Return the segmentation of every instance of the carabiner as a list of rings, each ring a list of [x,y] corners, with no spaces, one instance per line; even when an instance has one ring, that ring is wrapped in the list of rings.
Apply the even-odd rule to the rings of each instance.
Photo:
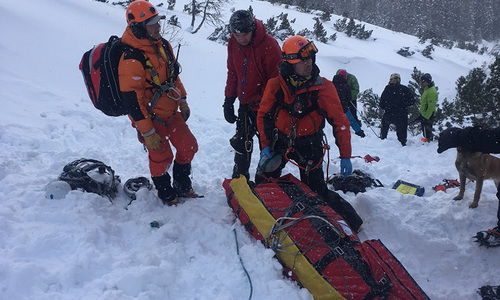
[[[179,91],[176,90],[174,85],[173,84],[169,84],[169,88],[166,96],[175,101],[179,101],[181,99],[181,95]],[[171,90],[172,91],[178,96],[175,97],[170,95]]]

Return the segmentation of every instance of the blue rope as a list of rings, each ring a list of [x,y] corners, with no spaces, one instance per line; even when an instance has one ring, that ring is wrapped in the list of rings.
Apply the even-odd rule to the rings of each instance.
[[[236,245],[237,254],[239,258],[240,262],[241,265],[248,279],[250,287],[250,291],[249,300],[252,298],[253,291],[253,287],[251,279],[249,274],[245,267],[239,252],[239,247],[238,242],[237,233],[235,229],[233,229]]]

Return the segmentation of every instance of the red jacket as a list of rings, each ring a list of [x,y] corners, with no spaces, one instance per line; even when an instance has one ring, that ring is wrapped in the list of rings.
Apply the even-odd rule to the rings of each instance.
[[[325,117],[333,127],[337,145],[339,148],[341,158],[351,158],[351,149],[349,121],[343,111],[341,104],[334,86],[332,82],[323,77],[317,76],[315,80],[307,81],[306,86],[293,93],[290,90],[281,74],[280,76],[269,80],[268,84],[261,102],[257,117],[257,124],[262,148],[269,146],[271,142],[265,132],[272,132],[272,128],[266,128],[264,127],[274,125],[279,131],[288,136],[293,122],[296,126],[296,137],[312,135],[321,130],[324,123]],[[273,107],[276,100],[275,95],[281,86],[284,96],[284,103],[289,104],[293,104],[298,95],[308,92],[318,91],[318,109],[314,110],[307,115],[301,118],[292,117],[286,109],[277,109],[274,116],[265,116]],[[264,122],[265,117],[274,119],[274,124],[268,125],[273,122]],[[311,106],[310,100],[307,107]]]
[[[225,91],[225,97],[238,97],[241,104],[258,104],[262,97],[266,84],[269,79],[277,76],[279,66],[281,62],[281,50],[277,42],[271,35],[267,33],[263,24],[260,20],[254,19],[256,24],[253,38],[250,44],[243,46],[239,44],[232,34],[228,41],[227,76]]]

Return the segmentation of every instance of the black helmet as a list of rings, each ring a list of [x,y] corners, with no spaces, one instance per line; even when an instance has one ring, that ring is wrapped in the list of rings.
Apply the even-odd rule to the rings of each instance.
[[[430,84],[431,82],[432,84],[432,76],[428,73],[423,74],[420,78],[420,80],[426,82]]]
[[[231,33],[246,33],[255,30],[256,26],[254,19],[252,15],[249,11],[245,10],[238,10],[233,13],[230,19],[229,24],[229,28]]]

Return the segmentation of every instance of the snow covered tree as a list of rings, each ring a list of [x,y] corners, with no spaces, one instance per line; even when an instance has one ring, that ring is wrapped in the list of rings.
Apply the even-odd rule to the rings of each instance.
[[[332,10],[329,8],[325,8],[322,12],[320,17],[321,21],[326,22],[331,20],[331,18]]]
[[[327,37],[327,33],[322,23],[318,17],[314,17],[315,23],[313,27],[315,38],[316,36],[316,39],[323,43],[327,43],[328,41]]]
[[[175,6],[176,2],[176,0],[167,0],[168,5],[167,8],[169,10],[173,10]]]
[[[356,26],[355,22],[353,18],[350,18],[349,22],[348,23],[345,31],[346,35],[350,37],[356,34]]]
[[[202,2],[199,2],[195,0],[191,0],[191,3],[184,6],[184,11],[191,15],[191,33],[194,34],[198,32],[201,28],[205,21],[217,27],[224,24],[222,17],[221,9],[223,4],[223,0],[206,0]],[[197,28],[193,30],[195,24],[196,16],[200,15],[202,19],[199,24]]]
[[[434,50],[434,46],[431,44],[429,44],[429,45],[425,47],[426,48],[422,51],[422,55],[425,57],[430,58],[428,59],[433,59],[431,55]]]
[[[380,100],[378,94],[374,93],[372,88],[371,88],[364,91],[358,95],[358,100],[362,103],[363,121],[367,123],[368,126],[379,126],[383,115],[383,111],[380,107]]]
[[[335,30],[337,30],[339,32],[345,32],[347,28],[347,18],[343,17],[345,18],[339,19],[335,22],[333,26]]]
[[[414,51],[410,51],[409,48],[411,47],[404,47],[397,51],[398,54],[405,57],[409,57],[413,55],[415,53]]]

